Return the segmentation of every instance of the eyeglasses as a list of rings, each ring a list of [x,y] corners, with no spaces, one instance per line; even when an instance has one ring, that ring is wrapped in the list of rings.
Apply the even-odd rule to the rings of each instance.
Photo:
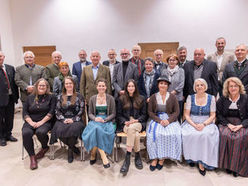
[[[122,53],[119,55],[129,55],[129,53]]]

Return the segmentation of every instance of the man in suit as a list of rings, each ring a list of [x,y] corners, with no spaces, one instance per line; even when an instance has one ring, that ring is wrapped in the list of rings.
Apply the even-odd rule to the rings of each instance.
[[[5,146],[7,145],[6,141],[10,141],[15,142],[18,140],[16,138],[12,136],[13,123],[14,119],[14,115],[15,103],[17,103],[19,98],[19,95],[18,88],[15,83],[14,79],[15,75],[15,70],[13,66],[4,63],[5,56],[3,52],[1,50],[0,53],[0,146]]]
[[[162,61],[163,59],[163,51],[160,49],[156,49],[154,52],[154,58],[155,56],[154,64],[154,68],[156,72],[160,75],[163,69],[166,68],[167,68],[167,64]]]
[[[137,65],[133,64],[129,59],[130,58],[130,54],[129,50],[125,49],[122,49],[120,52],[122,63],[117,64],[114,68],[113,79],[113,83],[115,90],[115,98],[124,94],[125,93],[124,89],[125,85],[129,79],[134,79],[137,83],[139,77]]]
[[[133,55],[131,59],[130,60],[132,63],[137,65],[138,69],[138,74],[141,75],[141,74],[144,69],[144,60],[140,58],[141,52],[141,47],[138,45],[134,45],[132,49],[132,55]]]
[[[218,38],[217,39],[215,45],[217,49],[218,50],[214,53],[207,56],[207,60],[209,60],[215,62],[217,65],[218,80],[219,84],[219,94],[221,97],[222,93],[222,78],[223,72],[225,68],[226,65],[234,61],[235,59],[234,55],[225,51],[226,42],[225,38],[221,37],[220,37]]]
[[[183,68],[184,64],[186,64],[186,63],[190,61],[188,60],[187,59],[187,48],[184,46],[182,46],[177,49],[177,54],[179,61],[179,65],[178,63],[179,67]]]
[[[31,51],[26,51],[23,55],[25,64],[17,67],[16,69],[15,80],[16,85],[20,88],[21,98],[22,103],[24,103],[26,100],[27,96],[33,92],[34,86],[34,85],[38,79],[42,78],[47,79],[46,77],[45,68],[42,66],[38,65],[34,63],[35,57],[34,53]]]
[[[87,59],[87,55],[86,51],[82,49],[81,51],[80,49],[79,56],[80,61],[77,62],[73,64],[72,73],[72,74],[77,76],[78,81],[78,85],[80,84],[81,76],[84,66],[85,67],[91,64],[92,63],[86,60]]]
[[[237,46],[235,50],[235,55],[237,59],[237,60],[229,64],[227,64],[224,70],[222,78],[222,82],[224,83],[227,78],[232,77],[238,77],[242,82],[245,88],[246,93],[248,94],[248,60],[246,57],[248,52],[248,48],[246,45],[242,44],[241,44]]]
[[[196,48],[194,52],[194,60],[186,63],[184,65],[185,76],[184,95],[184,96],[186,100],[188,95],[194,94],[193,86],[195,79],[200,78],[201,78],[205,79],[208,85],[208,88],[206,92],[217,97],[218,89],[217,66],[216,63],[204,59],[205,55],[204,49],[200,48]]]
[[[51,91],[53,87],[54,78],[57,77],[60,72],[59,69],[59,64],[62,58],[62,55],[60,51],[54,51],[52,54],[52,61],[53,63],[46,66],[46,70],[45,68],[47,78],[50,85]]]
[[[96,83],[99,78],[103,78],[106,80],[107,84],[107,90],[106,92],[111,95],[112,92],[111,87],[111,80],[109,68],[99,63],[101,58],[100,53],[97,51],[93,51],[91,54],[90,58],[92,62],[92,64],[85,67],[84,68],[81,76],[80,87],[80,92],[84,97],[85,98],[87,103],[89,103],[89,101],[90,97],[97,94]]]
[[[108,52],[108,56],[109,60],[104,61],[103,64],[104,65],[109,67],[111,76],[112,88],[112,95],[114,95],[113,79],[113,73],[114,67],[115,65],[120,63],[120,62],[116,60],[116,57],[117,55],[114,49],[110,49]]]

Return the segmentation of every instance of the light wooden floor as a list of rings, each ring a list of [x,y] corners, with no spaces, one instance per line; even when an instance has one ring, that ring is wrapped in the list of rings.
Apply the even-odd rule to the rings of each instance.
[[[81,162],[79,157],[76,157],[73,163],[67,163],[67,152],[60,148],[59,144],[57,144],[58,151],[56,153],[55,160],[50,160],[47,156],[38,162],[39,169],[32,171],[29,168],[29,158],[25,151],[25,159],[21,161],[21,131],[22,123],[21,114],[20,112],[15,115],[15,124],[13,132],[13,135],[18,138],[18,142],[14,143],[9,141],[6,147],[0,147],[0,186],[50,186],[48,185],[69,186],[92,186],[96,185],[107,186],[174,186],[193,186],[197,185],[202,186],[248,186],[248,178],[244,178],[240,177],[236,178],[221,171],[208,171],[205,177],[201,176],[196,168],[192,168],[184,164],[167,161],[164,167],[161,171],[156,170],[152,173],[149,169],[149,165],[144,162],[144,166],[143,170],[136,169],[134,165],[134,157],[132,161],[127,177],[122,177],[119,172],[121,166],[124,158],[124,150],[119,152],[120,160],[118,163],[111,163],[111,168],[107,169],[104,169],[100,160],[97,161],[96,165],[91,166],[89,163],[88,156],[86,156],[87,160],[85,162]]]

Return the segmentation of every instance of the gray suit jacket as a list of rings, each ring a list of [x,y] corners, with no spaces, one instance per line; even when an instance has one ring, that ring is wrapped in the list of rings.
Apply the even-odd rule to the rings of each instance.
[[[32,85],[34,85],[38,79],[43,78],[47,79],[46,77],[45,68],[42,66],[34,64],[36,65],[31,69],[29,68],[24,64],[25,65],[18,66],[16,69],[15,80],[16,84],[20,89],[21,97],[21,101],[24,102],[25,102],[28,95],[27,91],[26,90],[27,88],[30,84],[30,77],[32,77]]]
[[[217,61],[217,56],[218,56],[217,52],[214,53],[207,56],[207,60],[215,62],[217,66],[217,70],[219,82],[220,81],[222,80],[223,73],[226,65],[229,64],[235,60],[235,56],[233,54],[226,52],[223,53],[223,58],[220,69],[219,69]]]
[[[51,90],[53,88],[54,78],[58,76],[59,72],[60,74],[59,67],[57,65],[53,64],[50,64],[46,66],[46,70],[45,68],[47,78],[50,85]]]
[[[129,79],[133,79],[137,82],[139,77],[137,65],[133,64],[130,61],[129,63],[126,72],[125,77],[123,77],[123,68],[122,63],[120,63],[114,66],[113,79],[113,85],[115,89],[115,98],[119,97],[118,96],[118,93],[122,90],[124,90],[124,87],[126,83]]]
[[[100,64],[99,65],[99,66],[96,79],[94,80],[93,72],[92,68],[92,64],[83,68],[83,71],[81,76],[80,87],[80,93],[83,95],[87,102],[89,101],[91,96],[95,95],[98,93],[96,87],[96,83],[99,78],[102,78],[106,80],[107,84],[107,88],[106,92],[111,95],[112,93],[111,82],[110,71],[108,67],[104,65]]]

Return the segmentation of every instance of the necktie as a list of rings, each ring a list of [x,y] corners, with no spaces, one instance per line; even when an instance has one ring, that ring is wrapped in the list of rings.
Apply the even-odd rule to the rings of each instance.
[[[4,69],[3,70],[3,65],[0,69],[2,70],[6,78],[7,83],[8,85],[8,89],[10,89],[10,84],[6,73]]]

